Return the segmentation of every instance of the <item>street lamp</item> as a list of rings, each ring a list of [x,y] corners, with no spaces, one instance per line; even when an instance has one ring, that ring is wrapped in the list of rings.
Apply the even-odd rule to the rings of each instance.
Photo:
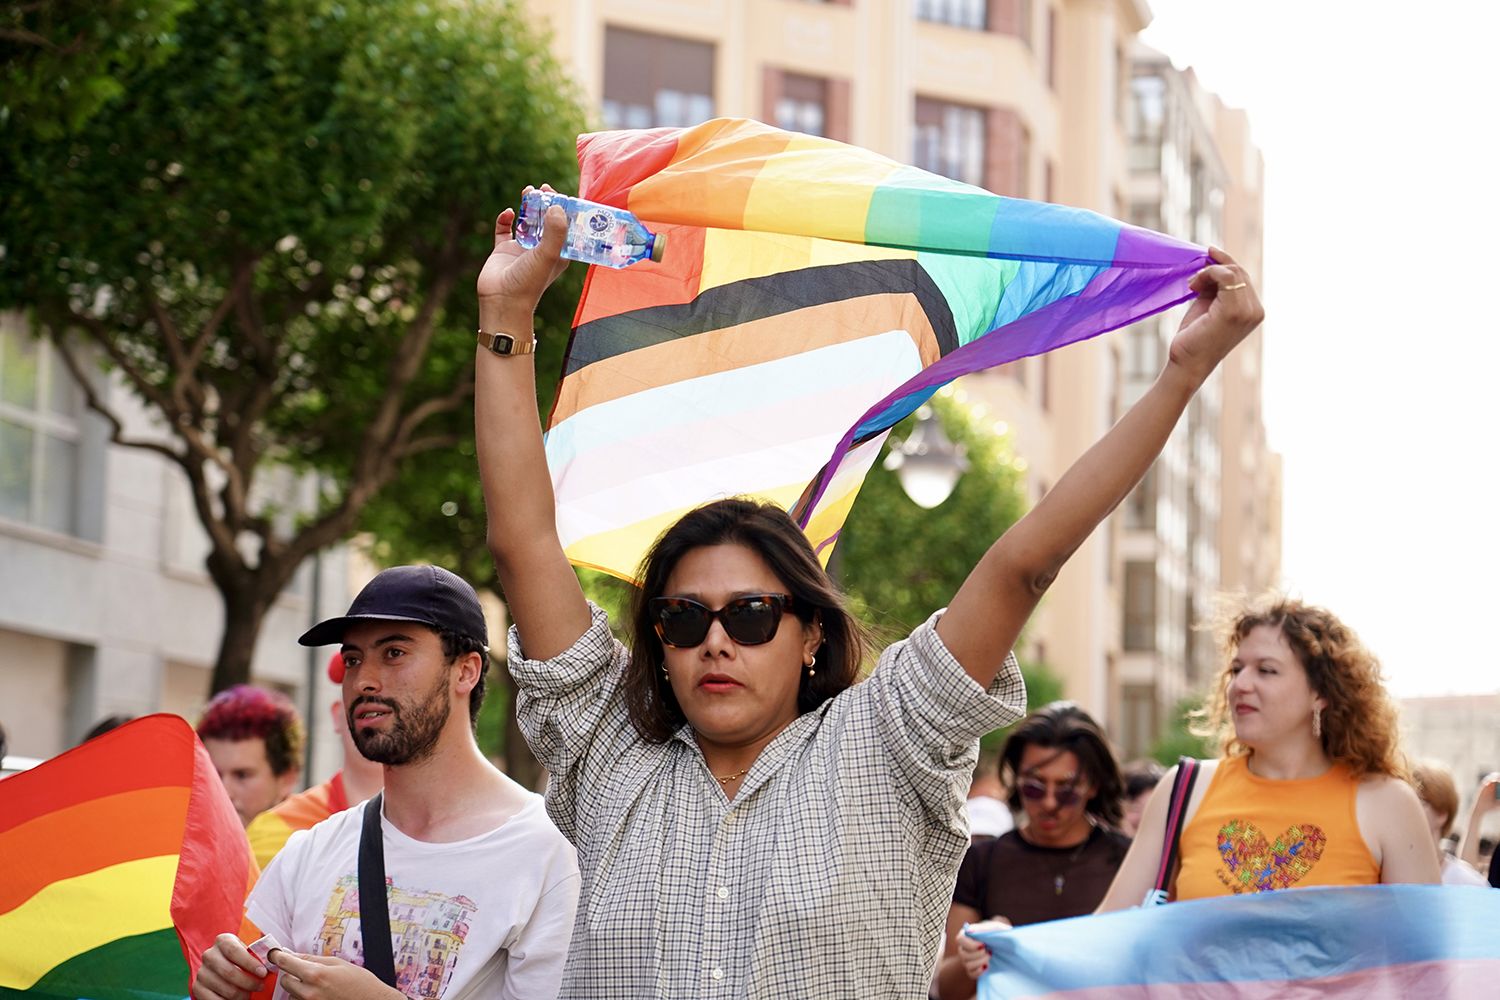
[[[964,446],[955,444],[948,438],[932,407],[923,405],[917,412],[918,422],[906,439],[898,446],[891,448],[884,463],[886,470],[895,471],[904,491],[913,502],[926,509],[936,508],[950,496],[959,478],[969,467]]]

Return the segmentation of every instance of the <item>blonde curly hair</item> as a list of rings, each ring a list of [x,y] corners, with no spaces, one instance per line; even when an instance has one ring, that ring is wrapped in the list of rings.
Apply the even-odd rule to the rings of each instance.
[[[1257,626],[1271,626],[1281,633],[1306,671],[1310,687],[1327,702],[1321,718],[1321,744],[1329,758],[1344,763],[1356,778],[1379,774],[1405,780],[1410,774],[1400,745],[1397,708],[1383,685],[1379,661],[1349,628],[1328,610],[1279,594],[1271,594],[1252,601],[1241,600],[1223,608],[1214,623],[1214,630],[1226,658],[1225,668],[1202,709],[1193,713],[1193,733],[1218,741],[1223,757],[1248,755],[1250,748],[1237,740],[1227,702],[1232,659],[1241,641]]]

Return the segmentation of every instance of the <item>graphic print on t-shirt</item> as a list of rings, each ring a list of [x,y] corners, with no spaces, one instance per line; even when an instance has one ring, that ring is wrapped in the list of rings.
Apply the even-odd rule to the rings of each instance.
[[[434,891],[411,890],[395,886],[386,879],[398,990],[408,997],[435,1000],[443,995],[453,973],[463,944],[478,906],[466,896],[450,896]],[[359,913],[358,878],[353,872],[341,878],[329,898],[318,940],[320,954],[339,956],[363,967],[363,952]]]
[[[1222,865],[1217,873],[1221,882],[1237,894],[1285,889],[1302,879],[1321,857],[1327,839],[1322,829],[1311,823],[1293,824],[1271,843],[1254,823],[1241,820],[1231,820],[1219,830],[1218,844]]]

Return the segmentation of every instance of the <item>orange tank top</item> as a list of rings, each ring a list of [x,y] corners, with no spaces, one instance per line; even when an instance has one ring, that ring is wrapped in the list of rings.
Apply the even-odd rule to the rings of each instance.
[[[1269,780],[1251,774],[1244,756],[1221,759],[1193,819],[1182,829],[1181,862],[1174,899],[1189,899],[1299,887],[1374,884],[1380,881],[1380,868],[1361,835],[1355,813],[1358,784],[1344,764],[1336,763],[1320,777],[1297,780]]]

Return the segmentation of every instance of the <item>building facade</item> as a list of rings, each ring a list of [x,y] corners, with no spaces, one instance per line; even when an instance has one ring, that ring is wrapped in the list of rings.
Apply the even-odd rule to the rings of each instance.
[[[209,545],[197,521],[182,473],[156,453],[111,444],[105,422],[84,409],[82,395],[50,345],[33,337],[17,314],[0,314],[0,718],[11,754],[45,759],[75,744],[94,723],[107,715],[173,712],[195,720],[207,696],[222,624],[222,604],[202,564]],[[289,693],[299,706],[306,706],[310,656],[295,640],[313,619],[311,566],[304,567],[267,616],[252,664],[254,680]],[[153,421],[121,386],[101,375],[95,383],[132,438],[152,435]],[[346,558],[341,550],[322,556],[322,610],[346,606]],[[315,773],[328,774],[337,756],[326,711],[315,714]],[[265,485],[283,505],[309,502],[307,482],[272,475]]]
[[[1112,688],[1116,738],[1126,755],[1142,755],[1180,715],[1183,701],[1200,698],[1223,664],[1210,628],[1221,594],[1255,594],[1277,585],[1280,575],[1280,460],[1267,446],[1261,407],[1262,330],[1254,332],[1196,395],[1157,462],[1115,517],[1121,580],[1121,657]],[[1177,71],[1166,56],[1136,42],[1131,59],[1129,222],[1203,245],[1230,247],[1259,287],[1262,270],[1262,160],[1250,140],[1248,119],[1200,87],[1192,70]],[[1152,384],[1185,309],[1180,307],[1125,330],[1120,403],[1126,407]]]

